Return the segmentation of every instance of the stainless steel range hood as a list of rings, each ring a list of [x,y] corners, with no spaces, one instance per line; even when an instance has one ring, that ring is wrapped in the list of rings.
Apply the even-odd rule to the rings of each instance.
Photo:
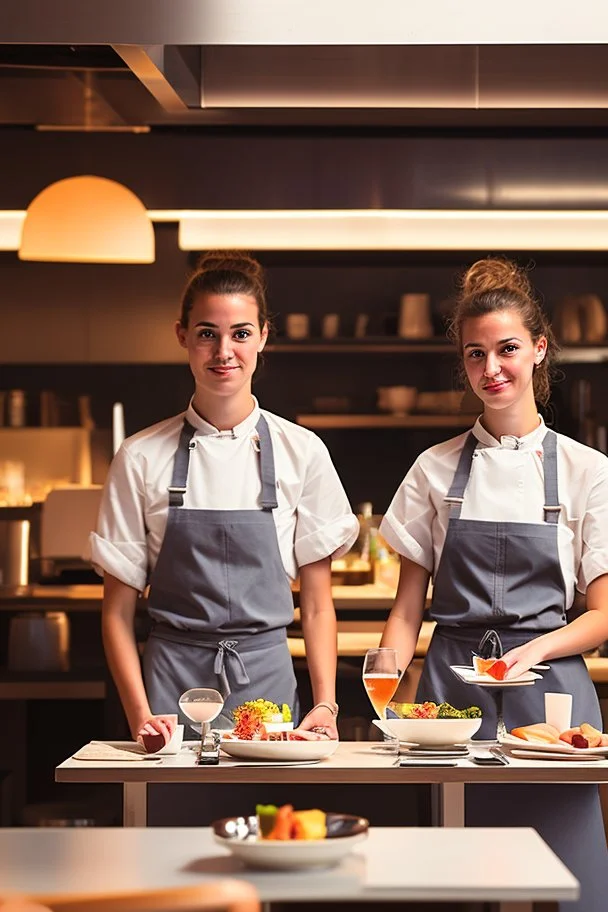
[[[3,0],[0,18],[0,46],[28,47],[35,58],[36,47],[99,48],[114,52],[116,65],[97,69],[88,85],[98,96],[98,122],[119,127],[122,123],[188,125],[255,121],[261,111],[275,123],[282,112],[317,111],[319,123],[340,123],[331,113],[361,111],[359,122],[382,122],[382,112],[467,111],[608,110],[608,7],[593,0],[581,0],[573,16],[571,4],[558,0],[550,4],[512,0],[507,15],[489,14],[487,0],[430,0],[422,5],[398,0],[290,0],[104,0],[104,4],[84,4],[79,0],[54,0],[52,7],[44,0]],[[60,122],[78,121],[73,100],[83,80],[77,70],[47,72],[23,65],[3,66],[0,58],[0,123],[30,123],[37,107],[32,98],[55,92],[63,98]]]

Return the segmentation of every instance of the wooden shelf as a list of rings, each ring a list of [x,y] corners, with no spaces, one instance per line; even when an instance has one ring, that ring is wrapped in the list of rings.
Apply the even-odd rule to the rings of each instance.
[[[266,351],[277,353],[305,353],[316,354],[323,353],[332,354],[341,353],[345,354],[360,353],[455,353],[454,347],[446,340],[440,337],[421,340],[402,340],[395,337],[370,337],[364,340],[346,339],[324,340],[293,342],[286,340],[271,344],[266,347]]]
[[[370,337],[364,340],[338,339],[329,341],[317,340],[294,342],[284,340],[267,345],[266,351],[278,354],[284,353],[301,354],[376,354],[380,353],[399,354],[425,354],[440,353],[457,355],[454,346],[446,340],[439,337],[422,340],[403,340],[393,337]],[[558,361],[565,363],[595,363],[608,361],[608,342],[604,344],[564,345],[559,352]]]
[[[471,427],[479,416],[475,414],[444,415],[438,414],[403,415],[325,414],[304,414],[296,416],[296,422],[311,429],[397,428],[416,428]]]

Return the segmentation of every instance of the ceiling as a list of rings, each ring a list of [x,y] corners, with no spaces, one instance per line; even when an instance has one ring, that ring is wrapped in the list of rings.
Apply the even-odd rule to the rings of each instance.
[[[2,0],[3,16],[0,22],[0,126],[76,130],[131,130],[151,128],[207,128],[211,126],[402,128],[608,128],[608,40],[608,12],[584,17],[589,0],[578,0],[579,16],[572,18],[570,4],[553,0],[550,17],[536,15],[540,4],[511,0],[509,17],[488,17],[484,0],[470,0],[453,16],[440,15],[455,8],[449,0],[430,0],[414,7],[399,0],[375,0],[373,9],[357,0],[330,0],[332,13],[328,15],[326,0],[292,0],[286,9],[283,0],[111,0],[92,5],[75,0],[54,0],[52,20],[47,0]],[[518,20],[518,7],[528,15]]]

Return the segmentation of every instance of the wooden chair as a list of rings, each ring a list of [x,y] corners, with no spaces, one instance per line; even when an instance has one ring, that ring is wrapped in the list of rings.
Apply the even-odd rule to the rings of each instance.
[[[104,894],[47,895],[31,898],[26,896],[6,898],[4,902],[0,899],[0,912],[260,912],[261,908],[256,891],[253,886],[245,882],[231,879],[222,879],[192,886],[153,890],[108,892]]]

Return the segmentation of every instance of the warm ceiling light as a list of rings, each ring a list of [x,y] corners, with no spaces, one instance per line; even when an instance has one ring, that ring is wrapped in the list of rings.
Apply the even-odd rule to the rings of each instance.
[[[45,188],[29,205],[23,225],[19,258],[25,260],[56,262],[135,263],[152,263],[155,257],[154,229],[143,203],[128,188],[112,180],[95,176],[85,175],[61,180]]]

